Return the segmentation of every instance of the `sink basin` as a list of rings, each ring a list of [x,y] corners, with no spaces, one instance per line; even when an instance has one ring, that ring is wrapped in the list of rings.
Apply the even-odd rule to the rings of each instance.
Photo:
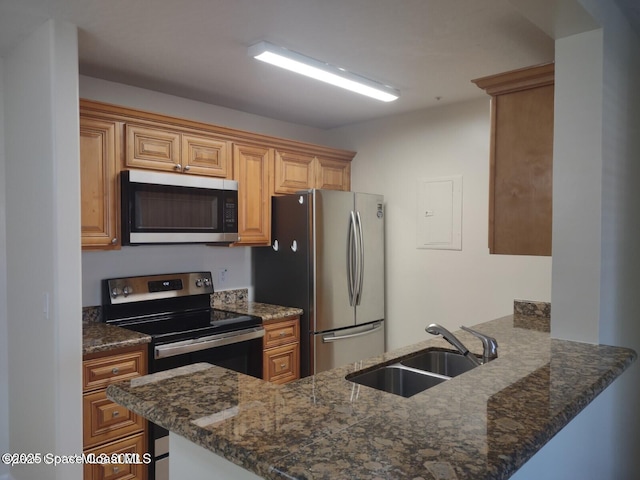
[[[401,361],[402,365],[429,372],[450,377],[455,377],[472,369],[477,366],[464,356],[458,353],[448,351],[434,350],[427,350]]]
[[[425,372],[416,371],[405,367],[399,364],[394,364],[386,366],[367,372],[346,377],[347,380],[363,385],[405,397],[410,397],[429,388],[446,381],[447,378],[433,376]]]

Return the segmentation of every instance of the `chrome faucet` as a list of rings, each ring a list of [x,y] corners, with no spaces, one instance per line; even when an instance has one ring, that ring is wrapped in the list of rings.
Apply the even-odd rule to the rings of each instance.
[[[434,323],[425,328],[426,332],[435,335],[442,335],[443,338],[456,348],[459,352],[473,363],[478,366],[491,360],[497,358],[497,349],[498,345],[496,339],[483,334],[467,327],[461,325],[461,328],[479,338],[483,344],[483,361],[481,362],[461,343],[459,339],[443,326]]]
[[[498,349],[498,344],[496,339],[465,326],[460,326],[461,329],[470,333],[480,339],[483,345],[483,363],[486,363],[497,358],[498,356],[497,347]]]

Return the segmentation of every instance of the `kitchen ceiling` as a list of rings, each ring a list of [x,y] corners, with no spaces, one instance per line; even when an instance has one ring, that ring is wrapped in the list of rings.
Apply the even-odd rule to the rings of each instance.
[[[14,46],[48,18],[68,21],[78,26],[80,73],[86,75],[158,91],[285,121],[327,129],[371,119],[484,96],[470,79],[554,60],[554,41],[526,19],[506,0],[180,0],[0,0],[0,56],[5,56]],[[259,62],[247,56],[247,47],[261,40],[272,42],[393,86],[401,91],[401,99],[390,103],[382,103],[304,78]]]

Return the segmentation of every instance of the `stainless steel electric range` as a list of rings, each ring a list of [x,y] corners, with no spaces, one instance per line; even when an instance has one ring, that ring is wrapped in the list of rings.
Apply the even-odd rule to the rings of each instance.
[[[103,280],[103,320],[107,323],[150,335],[153,339],[149,345],[149,374],[199,362],[207,362],[256,377],[262,378],[262,339],[264,332],[260,317],[239,314],[211,308],[211,295],[213,291],[211,272],[182,273],[107,279]],[[150,479],[161,480],[168,479],[168,431],[156,425],[150,424],[149,452],[153,455],[154,461],[150,469]]]

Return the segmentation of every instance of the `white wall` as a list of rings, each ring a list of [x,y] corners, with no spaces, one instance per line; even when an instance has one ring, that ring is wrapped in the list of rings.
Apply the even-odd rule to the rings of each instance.
[[[79,236],[80,226],[77,64],[77,30],[70,25],[48,20],[4,58],[3,79],[6,199],[6,241],[7,275],[11,280],[7,286],[7,325],[9,372],[8,379],[10,427],[8,452],[77,453],[82,451],[81,409],[81,346],[80,253]],[[40,466],[13,467],[10,474],[16,479],[80,479],[82,474],[82,466]]]
[[[325,130],[276,120],[235,110],[140,88],[86,76],[81,76],[79,85],[80,91],[80,97],[99,101],[197,121],[258,133],[325,145],[331,140]]]
[[[100,280],[104,278],[195,270],[213,271],[215,291],[244,287],[248,287],[252,296],[250,253],[249,247],[217,247],[184,245],[180,246],[151,246],[123,247],[121,251],[103,252],[82,252],[82,265],[83,306],[100,305]],[[178,97],[85,76],[80,76],[80,97],[113,104],[169,115],[275,136],[326,145],[330,145],[331,140],[324,130],[283,122]],[[222,269],[228,269],[227,281],[223,284],[219,283],[217,272]]]
[[[424,330],[429,323],[436,322],[455,330],[460,324],[471,325],[513,313],[513,299],[549,301],[551,288],[551,257],[488,255],[488,215],[490,102],[488,97],[482,100],[460,103],[341,128],[332,132],[336,140],[358,152],[352,164],[352,190],[384,194],[386,207],[387,348],[392,349],[407,345],[427,336]],[[459,174],[463,176],[462,251],[416,249],[416,223],[417,179]]]
[[[632,30],[614,2],[610,0],[579,0],[604,28],[556,40],[556,112],[554,154],[553,300],[552,319],[552,337],[625,346],[640,352],[640,299],[637,292],[640,273],[640,257],[637,253],[640,237],[637,207],[640,203],[640,163],[640,95],[637,86],[640,82],[640,37]],[[629,480],[637,478],[640,465],[638,450],[640,443],[640,365],[636,362],[512,478],[520,479],[611,478]]]
[[[5,168],[3,88],[3,61],[0,57],[0,452],[4,453],[9,451],[8,382],[7,324],[6,293],[6,231]],[[0,479],[9,472],[9,467],[0,462]]]

